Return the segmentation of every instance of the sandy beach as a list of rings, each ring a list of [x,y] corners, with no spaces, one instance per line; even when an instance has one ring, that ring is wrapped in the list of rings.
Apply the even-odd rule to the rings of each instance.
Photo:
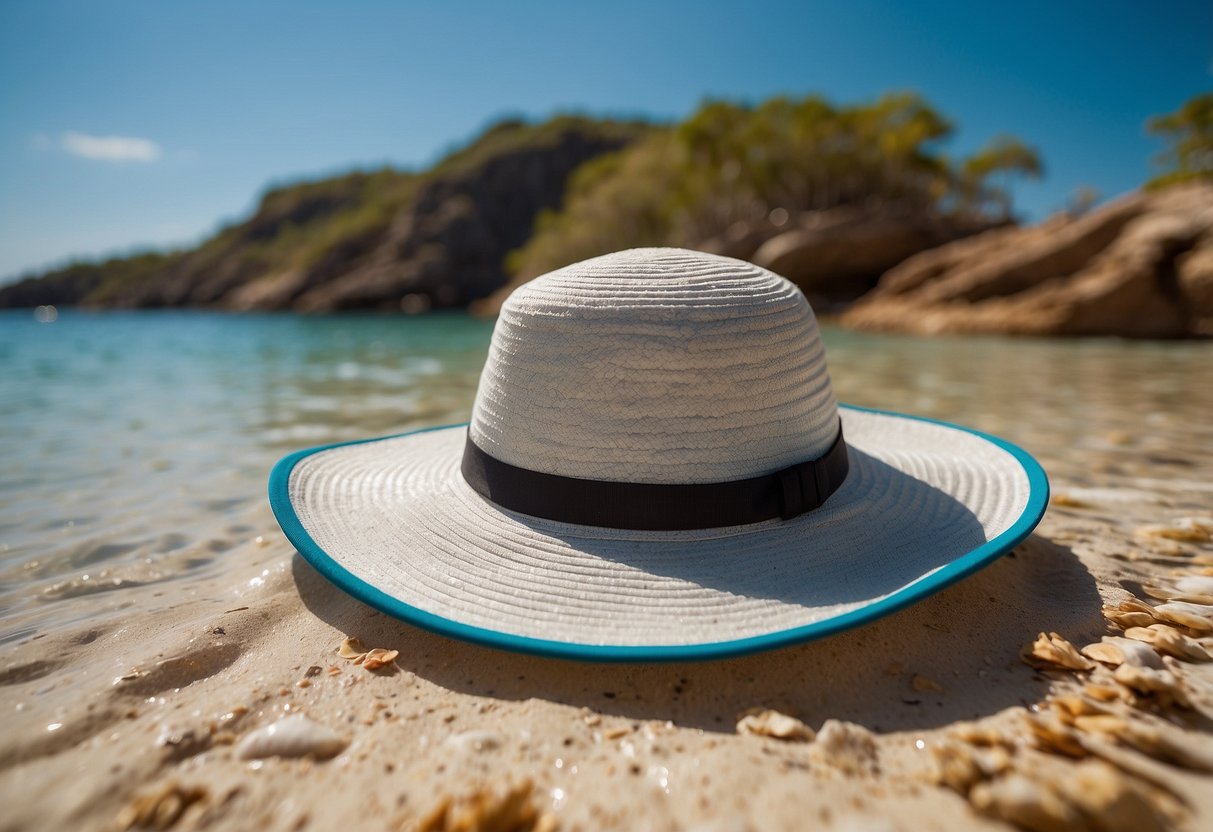
[[[188,353],[143,351],[137,327],[170,327],[183,344],[232,343],[230,368],[197,372],[186,400],[166,386],[117,387],[95,410],[70,411],[51,395],[49,433],[14,434],[7,545],[5,641],[0,653],[0,708],[6,716],[0,747],[0,829],[529,829],[769,830],[814,827],[844,829],[1201,829],[1213,819],[1213,661],[1209,602],[1189,580],[1213,574],[1213,428],[1199,415],[1211,404],[1198,379],[1206,348],[1034,341],[900,339],[827,331],[832,377],[841,400],[931,414],[1005,435],[1037,456],[1050,474],[1053,502],[1033,537],[982,572],[889,618],[821,641],[745,658],[690,664],[586,664],[516,655],[449,640],[380,615],[331,587],[282,538],[263,495],[269,465],[290,448],[466,418],[488,329],[477,322],[453,352],[405,354],[392,339],[422,337],[396,323],[316,319],[304,341],[295,321],[272,322],[270,343],[292,332],[300,355],[318,356],[316,344],[342,345],[324,364],[290,369],[246,340],[271,324],[251,318],[127,318],[117,362],[155,380]],[[1041,633],[1055,633],[1078,650],[1127,630],[1141,649],[1115,640],[1092,661],[1059,645],[1020,657]],[[348,636],[398,655],[376,671],[339,655]],[[67,316],[56,325],[67,346],[116,328]],[[310,721],[266,738],[263,729],[301,713]],[[84,382],[70,375],[56,384],[77,401]]]
[[[1134,599],[1157,606],[1144,587],[1171,585],[1177,576],[1213,574],[1208,465],[1175,477],[1133,478],[1086,490],[1055,478],[1053,505],[1034,537],[992,567],[923,603],[865,628],[791,649],[731,661],[666,665],[593,665],[524,657],[451,641],[388,619],[335,591],[271,530],[228,553],[231,572],[176,588],[134,587],[87,627],[35,635],[5,650],[0,692],[6,717],[0,778],[5,829],[290,829],[327,828],[642,829],[905,829],[1004,828],[1006,819],[1028,828],[1063,828],[1076,819],[1094,829],[1203,828],[1213,816],[1211,735],[1213,664],[1162,659],[1181,695],[1137,689],[1102,663],[1089,670],[1028,666],[1019,654],[1042,631],[1053,631],[1079,648],[1120,631],[1100,609]],[[333,730],[343,743],[335,757],[240,759],[241,737],[296,713]],[[755,707],[796,717],[819,734],[812,742],[737,733],[738,716]],[[372,672],[338,654],[347,635],[400,653],[393,664]],[[1109,720],[1074,722],[1077,701]],[[1035,786],[1027,795],[1014,791],[1018,777]],[[1093,684],[1113,693],[1081,692]],[[518,824],[498,823],[513,811]]]

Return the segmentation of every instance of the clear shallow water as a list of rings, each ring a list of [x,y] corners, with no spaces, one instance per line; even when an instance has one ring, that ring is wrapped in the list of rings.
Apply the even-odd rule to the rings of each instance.
[[[0,642],[90,620],[104,591],[108,610],[124,588],[137,584],[171,582],[225,568],[225,553],[253,538],[277,534],[264,494],[268,470],[282,455],[302,447],[467,420],[493,324],[453,313],[409,318],[354,315],[325,317],[235,316],[195,312],[62,313],[55,323],[39,324],[29,312],[0,312]],[[842,401],[932,416],[992,431],[1026,447],[1044,463],[1055,485],[1096,487],[1133,477],[1183,481],[1213,497],[1213,344],[869,336],[826,328],[827,354],[836,391]]]

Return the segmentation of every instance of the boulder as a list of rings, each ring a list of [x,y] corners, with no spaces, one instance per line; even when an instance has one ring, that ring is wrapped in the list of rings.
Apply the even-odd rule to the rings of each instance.
[[[1213,232],[1207,232],[1201,236],[1196,247],[1176,259],[1178,291],[1187,300],[1189,312],[1188,322],[1193,334],[1206,337],[1213,337]]]
[[[1131,194],[1081,218],[1055,217],[1036,227],[997,230],[917,255],[885,273],[875,289],[842,315],[841,323],[858,329],[919,333],[1003,333],[1033,335],[1113,335],[1148,338],[1168,338],[1213,335],[1213,184],[1180,185],[1162,191]]]
[[[821,211],[807,212],[801,215],[795,227],[767,239],[749,258],[756,264],[769,269],[796,283],[817,306],[826,308],[850,302],[873,288],[884,272],[919,252],[973,233],[977,228],[920,212],[912,213],[847,206]]]

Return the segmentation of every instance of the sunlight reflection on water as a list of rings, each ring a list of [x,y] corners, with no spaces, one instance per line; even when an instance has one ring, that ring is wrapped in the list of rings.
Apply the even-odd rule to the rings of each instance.
[[[467,420],[493,323],[452,313],[415,317],[250,315],[234,316],[194,312],[60,313],[54,324],[40,324],[25,311],[0,314],[0,459],[0,640],[9,629],[4,621],[49,601],[64,602],[119,586],[166,580],[216,567],[226,551],[256,536],[278,534],[264,496],[267,471],[282,455],[297,448]],[[1150,476],[1209,481],[1213,451],[1213,347],[1203,343],[1132,343],[1109,339],[1071,341],[869,336],[827,328],[825,336],[832,379],[840,400],[960,422],[1004,436],[1038,455],[1055,481],[1097,487],[1106,476]],[[54,623],[88,619],[88,608],[54,604]]]

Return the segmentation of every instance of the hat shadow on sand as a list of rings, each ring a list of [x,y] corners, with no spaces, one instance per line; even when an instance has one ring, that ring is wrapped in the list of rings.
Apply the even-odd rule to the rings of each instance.
[[[869,522],[839,524],[809,532],[821,535],[804,553],[804,580],[796,581],[764,567],[761,562],[726,547],[713,549],[692,541],[671,548],[643,542],[633,546],[577,535],[566,535],[543,524],[536,531],[561,540],[580,551],[629,566],[649,574],[672,578],[744,598],[759,598],[806,606],[828,606],[862,601],[887,595],[953,560],[957,553],[925,544],[947,528],[949,542],[963,552],[972,551],[987,541],[979,519],[967,506],[936,487],[900,471],[853,446],[849,450],[852,468],[863,468],[868,479],[889,483],[897,506],[911,507],[897,516],[897,540],[893,542],[877,518]],[[893,549],[895,556],[882,559],[873,569],[854,569],[846,559],[851,552],[865,550],[882,553]],[[823,574],[828,570],[828,580],[813,581],[813,573]],[[511,513],[514,519],[524,523],[530,518]],[[695,557],[687,557],[687,549],[693,549]]]
[[[538,699],[637,720],[671,720],[680,726],[732,732],[737,713],[754,706],[778,706],[815,725],[828,718],[846,719],[879,731],[920,729],[991,714],[1010,706],[1028,704],[1043,695],[1049,681],[1021,663],[1018,650],[1041,630],[1056,630],[1076,640],[1097,638],[1102,631],[1101,600],[1092,576],[1070,549],[1036,533],[1014,550],[974,575],[903,610],[859,628],[803,644],[739,658],[687,663],[591,663],[511,653],[439,636],[380,613],[334,587],[299,556],[292,559],[293,577],[303,602],[311,612],[337,630],[400,651],[398,666],[424,680],[458,693],[509,700]],[[717,582],[715,587],[741,593],[768,586],[719,585],[720,576],[682,564],[676,577]],[[792,601],[811,599],[811,590],[785,587],[779,597]],[[942,687],[938,692],[915,676]]]

